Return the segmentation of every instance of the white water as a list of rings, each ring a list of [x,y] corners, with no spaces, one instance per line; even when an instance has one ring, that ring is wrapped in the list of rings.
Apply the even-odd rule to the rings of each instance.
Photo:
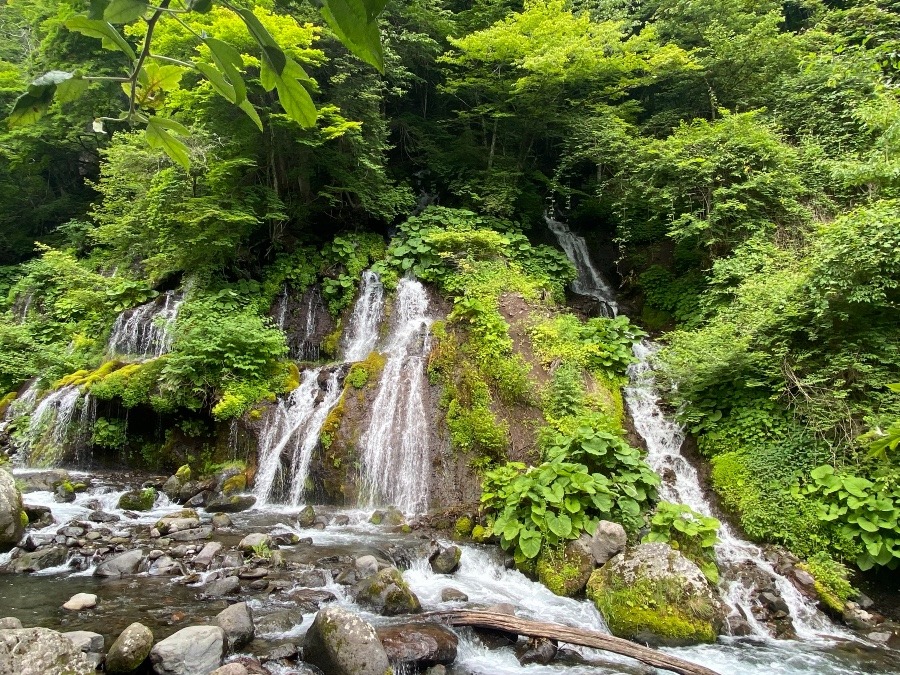
[[[289,321],[292,314],[290,293],[286,284],[276,300],[273,314],[276,323],[281,330],[286,333],[290,358],[306,361],[314,361],[319,359],[319,345],[312,340],[318,327],[318,313],[322,303],[322,297],[318,286],[314,286],[307,290],[303,299],[301,327],[299,331],[293,331],[296,321]]]
[[[51,445],[51,454],[42,454],[42,464],[58,460],[67,442],[74,440],[70,431],[74,423],[81,421],[77,414],[82,397],[80,389],[75,386],[69,385],[59,389],[44,397],[32,413],[26,433],[25,450],[28,455],[39,441],[43,440]]]
[[[167,291],[162,297],[132,309],[126,310],[119,315],[113,327],[107,349],[110,354],[147,358],[160,356],[170,350],[174,337],[173,328],[185,296],[182,292]]]
[[[651,357],[658,347],[647,340],[634,345],[633,350],[637,361],[628,368],[629,383],[624,392],[625,401],[636,430],[647,445],[647,462],[659,475],[672,474],[674,481],[663,480],[659,490],[661,498],[667,501],[686,504],[699,513],[711,516],[712,508],[705,496],[697,471],[681,453],[684,431],[679,425],[665,415],[660,405],[654,382]],[[786,578],[776,572],[757,546],[738,537],[728,523],[722,522],[716,554],[722,571],[720,589],[726,602],[745,616],[757,637],[768,638],[768,630],[753,618],[753,589],[744,580],[729,572],[749,563],[770,576],[774,581],[780,595],[788,605],[792,622],[799,638],[816,640],[824,634],[841,634],[831,621]],[[578,271],[578,280],[573,286],[574,292],[583,293],[582,289],[591,289],[588,295],[606,303],[615,312],[617,308],[610,288],[593,265],[583,239],[571,233],[564,223],[547,218],[547,222]]]
[[[23,415],[30,414],[34,409],[37,401],[38,387],[38,378],[34,378],[26,387],[9,405],[3,416],[0,420],[0,434],[14,421]]]
[[[377,345],[379,334],[379,325],[383,316],[384,304],[384,288],[377,274],[367,269],[363,274],[358,298],[344,334],[343,347],[344,360],[350,362],[364,360]]]
[[[425,369],[429,348],[429,330],[432,320],[428,315],[429,303],[426,290],[420,282],[407,278],[399,282],[394,305],[393,326],[384,349],[387,358],[381,377],[369,425],[360,442],[361,454],[361,501],[369,505],[392,505],[409,514],[423,512],[427,506],[431,454],[429,444],[430,421],[425,408],[425,394],[428,386]]]
[[[614,292],[607,282],[593,264],[584,238],[571,232],[565,224],[545,215],[545,221],[577,271],[577,278],[572,284],[572,290],[576,293],[593,298],[606,308],[609,316],[615,316],[618,310],[617,304],[614,299]]]
[[[299,388],[293,391],[286,400],[280,400],[270,415],[261,435],[258,454],[258,471],[255,482],[254,493],[260,506],[268,504],[277,497],[276,482],[286,487],[288,500],[294,505],[301,503],[307,480],[310,460],[327,415],[337,403],[342,393],[341,381],[342,369],[338,367],[329,374],[323,396],[319,383],[321,368],[303,371]],[[288,474],[284,474],[282,455],[289,453],[290,458]]]

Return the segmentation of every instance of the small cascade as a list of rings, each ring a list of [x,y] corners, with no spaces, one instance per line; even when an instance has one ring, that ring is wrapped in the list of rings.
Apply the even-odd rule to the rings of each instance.
[[[593,264],[584,238],[575,234],[563,223],[545,215],[545,221],[577,271],[577,279],[573,282],[571,287],[573,292],[595,299],[606,309],[606,316],[611,317],[615,316],[619,310],[614,299],[614,292],[607,282]]]
[[[659,489],[661,499],[686,504],[699,513],[709,515],[714,511],[705,496],[698,472],[680,452],[685,437],[683,429],[663,412],[653,378],[652,356],[659,347],[646,340],[634,345],[633,351],[637,361],[628,368],[629,385],[624,390],[625,402],[637,432],[647,445],[647,463],[664,478]],[[753,585],[739,571],[750,566],[772,579],[779,593],[788,606],[794,629],[800,638],[814,639],[826,634],[839,634],[832,622],[785,577],[776,571],[757,546],[738,537],[728,523],[722,522],[717,549],[717,558],[722,572],[720,590],[724,599],[743,617],[759,637],[770,637],[765,627],[755,620],[752,611],[755,602]],[[611,289],[591,263],[583,239],[571,233],[565,224],[548,218],[547,222],[578,271],[578,280],[571,286],[575,293],[584,293],[583,289],[592,289],[587,295],[606,303],[614,316],[617,309]]]
[[[34,378],[16,398],[11,402],[0,421],[0,434],[14,421],[20,417],[31,413],[34,409],[37,402],[38,386],[38,378]]]
[[[344,334],[343,349],[344,360],[349,362],[360,361],[366,358],[375,347],[378,341],[379,333],[378,329],[383,315],[384,305],[384,288],[378,275],[369,269],[362,274],[362,281],[358,297]]]
[[[23,298],[21,297],[16,298],[16,302],[13,304],[12,311],[17,323],[21,324],[26,321],[33,300],[34,292],[28,292]]]
[[[168,291],[161,296],[152,301],[121,313],[114,324],[107,348],[108,353],[123,356],[134,356],[144,358],[158,357],[170,350],[174,336],[172,330],[185,297],[183,292]]]
[[[44,397],[31,414],[29,426],[26,432],[26,449],[29,463],[32,459],[37,445],[42,441],[49,444],[50,454],[44,451],[40,452],[42,464],[54,463],[59,460],[66,444],[77,439],[78,434],[73,432],[73,427],[77,426],[82,420],[79,412],[82,395],[78,387],[70,385],[61,388]]]
[[[280,496],[286,497],[292,505],[300,505],[306,488],[310,459],[317,444],[322,427],[329,413],[338,402],[342,393],[343,368],[336,368],[327,375],[324,394],[321,388],[320,380],[325,373],[322,368],[303,371],[299,388],[294,390],[286,400],[280,400],[267,421],[260,438],[258,454],[258,468],[254,491],[258,505],[264,505],[270,503]],[[285,458],[289,467],[288,471],[284,470]]]
[[[428,385],[425,371],[427,356],[430,350],[429,331],[432,320],[428,315],[429,303],[426,290],[420,282],[407,278],[399,282],[394,307],[393,326],[384,351],[387,358],[372,408],[375,412],[360,442],[361,454],[361,496],[370,505],[392,505],[406,513],[419,513],[427,507],[430,458],[429,437],[430,421],[426,412],[425,397]]]
[[[319,339],[315,339],[320,327],[320,314],[324,311],[323,300],[320,289],[317,285],[310,287],[301,297],[299,303],[294,303],[287,285],[285,284],[272,309],[271,315],[276,324],[286,335],[290,358],[301,361],[315,361],[319,359],[320,351]]]

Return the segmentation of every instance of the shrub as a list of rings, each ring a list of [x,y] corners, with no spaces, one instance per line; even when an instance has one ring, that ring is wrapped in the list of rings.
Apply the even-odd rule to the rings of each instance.
[[[699,514],[686,505],[662,501],[657,506],[656,511],[650,522],[651,530],[644,538],[644,542],[660,542],[667,543],[698,565],[709,580],[714,584],[718,583],[719,576],[714,548],[719,539],[717,533],[721,523],[717,519]]]

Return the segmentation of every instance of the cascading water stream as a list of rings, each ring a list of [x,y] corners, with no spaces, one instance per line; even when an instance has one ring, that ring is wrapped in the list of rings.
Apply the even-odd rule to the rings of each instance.
[[[659,404],[659,397],[655,388],[651,358],[658,346],[646,340],[634,345],[633,351],[637,361],[628,368],[629,385],[624,389],[624,398],[637,432],[646,443],[648,464],[664,478],[659,489],[662,499],[686,504],[698,512],[708,515],[714,511],[705,496],[696,470],[681,453],[684,431],[679,425],[665,415]],[[753,588],[733,572],[744,566],[752,565],[772,578],[783,600],[787,603],[796,634],[803,639],[815,639],[825,634],[840,634],[833,623],[796,589],[790,581],[774,569],[757,546],[738,537],[728,523],[723,522],[719,533],[720,541],[716,550],[722,573],[720,589],[727,602],[742,614],[758,637],[769,637],[769,633],[753,617]],[[606,304],[614,317],[617,309],[612,290],[591,261],[584,239],[572,233],[565,224],[547,217],[546,222],[577,269],[578,279],[573,285],[573,291],[592,297]]]
[[[360,292],[346,330],[343,345],[343,352],[344,360],[349,362],[360,361],[366,358],[377,345],[379,334],[379,325],[383,317],[384,303],[384,288],[378,275],[370,270],[366,270],[362,276]]]
[[[313,340],[319,327],[319,313],[322,308],[322,295],[318,286],[312,286],[302,296],[299,308],[292,307],[292,300],[289,288],[285,284],[273,307],[272,316],[277,326],[286,334],[290,358],[306,361],[314,361],[319,359],[319,343]],[[302,314],[297,322],[297,308]]]
[[[121,312],[115,323],[108,343],[107,352],[112,354],[145,358],[161,356],[171,348],[174,335],[172,331],[185,295],[179,292],[167,291],[163,296],[143,305]]]
[[[267,505],[277,496],[276,482],[285,487],[287,497],[292,505],[297,505],[301,502],[306,483],[311,456],[319,439],[320,432],[328,414],[337,403],[342,393],[341,383],[342,369],[338,367],[328,375],[324,396],[321,396],[319,380],[322,368],[303,371],[299,388],[293,391],[287,399],[279,402],[261,434],[258,455],[258,468],[254,491],[258,505]],[[282,457],[286,450],[290,455],[290,472],[276,480],[283,472]]]
[[[81,390],[77,386],[69,385],[59,389],[44,397],[33,411],[26,432],[25,450],[30,460],[32,454],[39,442],[43,440],[50,445],[52,455],[42,455],[42,463],[57,460],[68,440],[72,440],[71,427],[82,420],[77,414],[82,397]]]
[[[430,347],[429,330],[432,320],[428,315],[429,305],[427,291],[421,283],[406,277],[399,282],[394,305],[393,326],[384,351],[387,358],[381,377],[369,425],[361,440],[361,499],[369,505],[392,505],[406,513],[417,513],[426,509],[428,496],[428,468],[430,463],[429,430],[430,425],[425,406],[425,397],[428,385],[425,370],[426,362]]]

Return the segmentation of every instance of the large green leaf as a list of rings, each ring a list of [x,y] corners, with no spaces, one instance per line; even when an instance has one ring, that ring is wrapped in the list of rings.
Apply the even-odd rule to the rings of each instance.
[[[538,554],[540,550],[542,538],[539,532],[533,530],[523,529],[519,537],[519,547],[524,555],[529,559],[535,558]]]
[[[557,516],[553,514],[547,514],[546,521],[549,528],[554,534],[561,538],[566,538],[572,533],[572,524],[570,518],[564,514]]]
[[[194,64],[200,72],[207,78],[215,90],[228,101],[235,104],[251,118],[261,132],[263,129],[262,122],[256,110],[248,100],[244,98],[238,102],[236,90],[234,86],[225,79],[221,72],[209,64],[198,62]]]
[[[298,80],[287,74],[288,66],[285,67],[285,76],[283,77],[274,71],[267,58],[262,59],[261,80],[266,90],[277,89],[279,99],[287,115],[305,128],[314,128],[317,117],[317,110],[308,91]],[[289,63],[293,62],[288,58]]]
[[[144,0],[111,0],[103,12],[103,18],[107,21],[114,24],[123,24],[130,23],[137,20],[147,12],[149,3]]]
[[[146,132],[146,138],[149,145],[154,148],[163,150],[171,159],[183,167],[187,172],[190,168],[189,154],[187,146],[173,135],[172,131],[186,137],[190,132],[182,125],[170,119],[153,116],[148,122]]]
[[[59,86],[64,84],[74,78],[73,73],[62,71],[51,71],[32,81],[24,93],[17,98],[8,119],[9,128],[31,124],[40,119],[51,104]]]
[[[380,72],[384,72],[383,52],[380,33],[376,17],[369,18],[369,11],[363,0],[324,0],[321,12],[324,18],[340,40],[352,53],[373,66]],[[378,4],[370,4],[374,9]]]
[[[215,64],[224,74],[234,88],[236,98],[235,103],[239,106],[246,97],[246,87],[240,71],[243,66],[243,59],[240,53],[236,48],[229,44],[214,38],[206,38],[205,43],[210,50],[212,58]]]
[[[101,39],[101,45],[106,49],[122,51],[132,59],[137,58],[134,50],[120,33],[107,21],[89,19],[87,16],[80,15],[68,19],[64,25],[70,30],[92,37]]]
[[[242,8],[235,8],[235,10],[242,19],[253,37],[261,47],[274,47],[278,50],[279,46],[272,36],[250,9]]]

